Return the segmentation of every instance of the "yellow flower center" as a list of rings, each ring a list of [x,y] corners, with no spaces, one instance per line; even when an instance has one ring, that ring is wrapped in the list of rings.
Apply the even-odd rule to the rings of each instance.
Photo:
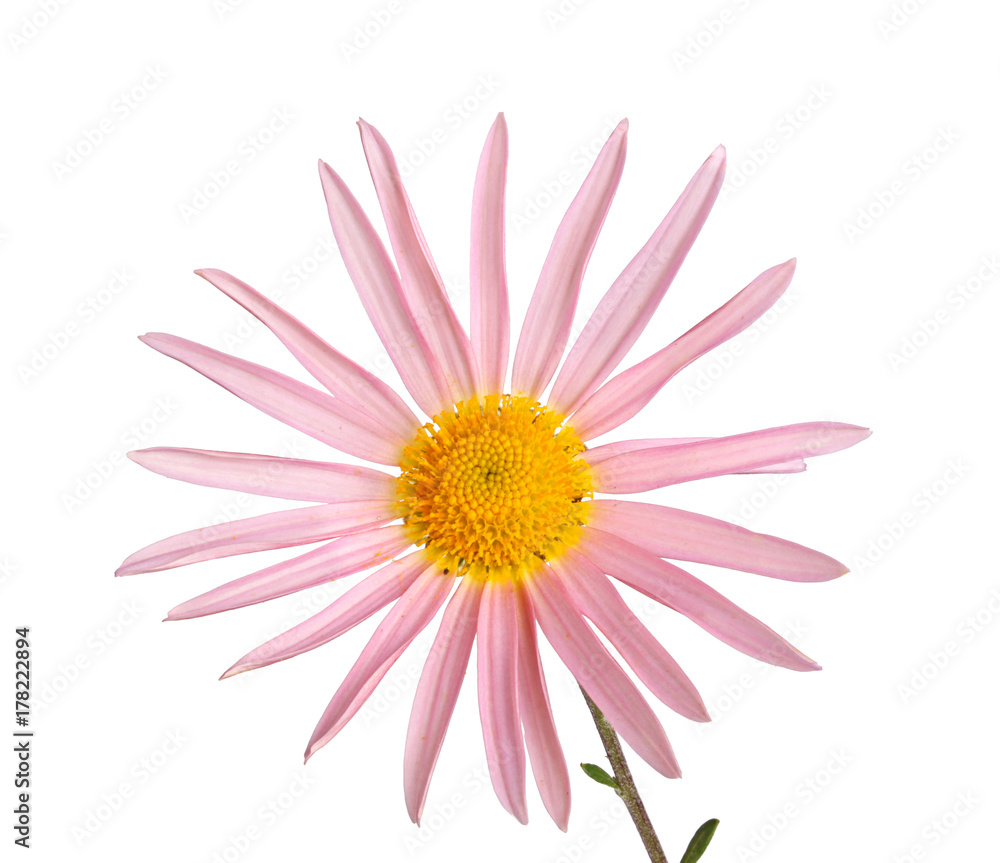
[[[504,394],[470,399],[434,417],[404,450],[397,487],[398,510],[416,545],[425,546],[446,570],[458,575],[515,578],[576,543],[583,522],[584,498],[593,496],[589,466],[577,456],[586,449],[558,413],[528,398]]]

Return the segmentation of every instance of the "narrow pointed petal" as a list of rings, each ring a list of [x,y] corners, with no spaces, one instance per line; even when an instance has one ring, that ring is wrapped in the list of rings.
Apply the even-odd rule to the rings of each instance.
[[[336,539],[319,548],[227,583],[183,603],[171,610],[166,619],[177,620],[203,616],[255,604],[286,595],[389,562],[397,554],[405,550],[411,543],[403,526],[391,525],[386,527]]]
[[[612,133],[558,227],[531,299],[518,341],[512,372],[512,392],[538,399],[550,381],[566,347],[584,273],[622,174],[626,150],[627,121],[623,120]]]
[[[847,572],[847,567],[831,557],[793,542],[769,535],[756,533],[725,521],[686,511],[642,502],[603,499],[588,503],[587,526],[618,536],[659,557],[708,564],[798,582],[819,582],[839,577]]]
[[[338,720],[326,731],[325,740],[314,745],[312,739],[306,750],[303,761],[307,762],[323,746],[337,735],[345,727],[372,695],[382,680],[412,641],[412,639],[397,650],[387,656],[380,666],[358,685],[356,693],[348,705],[340,707]]]
[[[640,439],[617,441],[587,449],[583,457],[589,465],[594,466],[614,456],[625,453],[665,446],[670,446],[716,439],[709,437],[688,437],[682,438]],[[802,459],[796,459],[769,466],[734,472],[746,474],[757,473],[791,473],[800,472],[806,470],[806,462]]]
[[[480,159],[473,195],[470,285],[471,317],[471,339],[479,370],[482,393],[504,393],[510,336],[509,305],[505,260],[505,192],[508,156],[508,136],[504,115],[500,113],[491,129]]]
[[[606,637],[649,690],[666,705],[686,718],[701,722],[709,722],[710,716],[696,688],[674,659],[630,610],[609,580],[586,558],[571,548],[549,565],[563,578],[563,584],[579,611],[591,620]]]
[[[404,759],[404,794],[410,820],[419,825],[431,779],[467,668],[472,646],[476,636],[479,607],[484,582],[479,579],[463,578],[447,606],[439,629],[423,667],[415,694],[407,732]]]
[[[684,615],[723,642],[752,657],[770,664],[799,671],[819,670],[820,666],[760,621],[687,572],[614,535],[587,526],[578,548],[600,571],[615,578]]]
[[[344,503],[324,504],[266,514],[187,531],[156,542],[136,552],[126,559],[115,573],[119,576],[164,570],[203,561],[260,551],[299,546],[367,530],[398,517],[390,501],[353,501]]]
[[[319,171],[333,231],[344,262],[368,316],[408,391],[422,410],[430,417],[453,402],[444,372],[418,327],[412,311],[404,296],[398,275],[378,235],[355,198],[341,178],[325,163],[319,162]]]
[[[158,351],[187,365],[261,411],[337,449],[367,460],[390,465],[397,465],[403,449],[409,442],[370,417],[329,395],[278,372],[178,337],[165,334],[151,333],[139,338],[146,344]]]
[[[374,688],[371,681],[380,679],[395,660],[428,624],[446,600],[456,580],[432,567],[415,581],[394,605],[367,644],[354,665],[328,705],[312,735],[306,750],[307,759],[336,735],[361,705]]]
[[[342,354],[293,316],[242,281],[218,269],[203,269],[195,272],[242,306],[268,327],[301,363],[305,369],[335,396],[390,429],[405,440],[412,438],[421,424],[403,400],[385,383]]]
[[[518,590],[519,611],[518,616],[518,684],[519,706],[525,743],[538,791],[549,815],[563,832],[567,832],[571,803],[571,791],[569,773],[555,727],[537,645],[536,625],[528,594],[521,586]]]
[[[185,448],[156,447],[129,452],[128,457],[145,468],[163,476],[200,485],[293,500],[323,502],[391,500],[395,497],[396,478],[386,473],[362,466],[249,454]]]
[[[665,348],[638,364],[617,375],[599,389],[573,414],[572,426],[582,441],[590,440],[617,427],[639,412],[671,378],[696,359],[743,331],[772,306],[789,285],[795,269],[795,258],[764,272],[726,303]]]
[[[511,580],[488,579],[485,584],[478,617],[479,646],[477,650],[478,670],[479,706],[488,767],[494,789],[501,804],[523,824],[527,823],[525,752],[520,720],[518,692],[518,605],[516,587]]]
[[[791,425],[679,445],[637,450],[612,457],[592,468],[595,491],[616,494],[639,492],[697,479],[734,473],[794,459],[823,455],[845,449],[867,438],[871,433],[869,429],[844,423],[815,422]]]
[[[547,402],[562,413],[569,414],[583,403],[605,380],[640,336],[673,280],[708,216],[722,186],[726,162],[725,149],[720,145],[701,166],[652,236],[612,285],[591,316],[566,359]]]
[[[315,649],[335,639],[400,597],[431,564],[422,552],[416,552],[391,563],[365,578],[321,611],[249,652],[234,664],[223,674],[221,679],[276,663]]]
[[[378,131],[363,120],[359,120],[362,143],[385,220],[405,294],[421,331],[445,373],[453,400],[457,402],[473,397],[477,394],[478,374],[470,341],[458,320],[444,290],[441,278],[433,261],[403,185],[395,159],[387,143]]]
[[[660,773],[671,778],[680,777],[680,770],[670,745],[659,721],[636,687],[582,618],[559,579],[548,569],[525,581],[537,621],[550,644],[577,680],[585,689],[619,734],[639,756]]]

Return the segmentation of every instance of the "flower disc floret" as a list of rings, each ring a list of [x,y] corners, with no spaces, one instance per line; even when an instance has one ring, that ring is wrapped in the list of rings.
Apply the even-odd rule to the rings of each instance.
[[[561,414],[529,398],[505,394],[464,401],[425,424],[404,452],[397,488],[400,513],[416,545],[439,557],[444,567],[457,575],[473,574],[485,577],[515,577],[554,557],[577,542],[583,521],[584,499],[593,495],[589,467],[579,456],[585,449]]]

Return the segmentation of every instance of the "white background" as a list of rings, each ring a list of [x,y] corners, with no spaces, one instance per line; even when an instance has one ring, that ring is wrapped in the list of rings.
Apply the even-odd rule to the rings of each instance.
[[[631,121],[626,171],[584,283],[580,315],[591,309],[716,143],[729,148],[729,183],[688,260],[630,359],[640,359],[681,333],[773,263],[799,257],[791,294],[765,322],[685,371],[619,437],[715,435],[825,418],[873,427],[873,438],[789,478],[726,477],[647,495],[809,544],[846,561],[854,572],[835,582],[807,586],[692,565],[693,571],[794,640],[826,669],[812,675],[762,668],[666,610],[629,598],[694,679],[718,720],[703,728],[658,708],[686,775],[668,782],[632,756],[633,767],[672,863],[697,825],[713,815],[723,821],[706,861],[995,860],[997,808],[996,678],[1000,601],[995,542],[998,118],[997,8],[988,2],[588,2],[475,4],[437,0],[326,3],[205,0],[160,4],[12,0],[0,16],[4,122],[0,207],[6,444],[0,656],[12,687],[15,626],[31,626],[34,677],[33,850],[34,860],[642,860],[642,848],[613,794],[572,767],[574,806],[568,835],[551,825],[532,786],[528,828],[504,813],[486,782],[472,666],[431,788],[423,832],[408,823],[401,793],[401,760],[409,703],[426,639],[418,640],[356,720],[303,770],[300,756],[315,722],[377,620],[308,656],[220,683],[215,679],[235,658],[357,581],[198,621],[161,624],[169,608],[210,587],[289,555],[281,552],[114,580],[112,571],[134,549],[177,531],[284,505],[169,481],[122,460],[125,449],[162,444],[343,459],[135,341],[143,331],[173,332],[304,377],[274,338],[190,271],[223,267],[272,295],[348,354],[396,382],[331,242],[315,164],[320,156],[340,171],[374,219],[377,210],[354,123],[359,114],[380,128],[408,169],[408,189],[448,288],[467,315],[469,206],[478,151],[498,110],[510,124],[508,262],[515,327],[520,321],[551,236],[603,138],[624,115]],[[545,654],[556,719],[569,763],[603,760],[598,740],[569,674]],[[13,759],[4,760],[3,812],[14,806]]]

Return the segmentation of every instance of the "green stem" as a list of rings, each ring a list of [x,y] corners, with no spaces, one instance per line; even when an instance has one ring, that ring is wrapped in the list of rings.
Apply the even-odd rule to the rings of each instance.
[[[667,863],[666,857],[641,799],[626,761],[617,735],[614,729],[583,687],[580,688],[592,715],[614,773],[614,777],[619,787],[619,793],[639,833],[651,863]]]

